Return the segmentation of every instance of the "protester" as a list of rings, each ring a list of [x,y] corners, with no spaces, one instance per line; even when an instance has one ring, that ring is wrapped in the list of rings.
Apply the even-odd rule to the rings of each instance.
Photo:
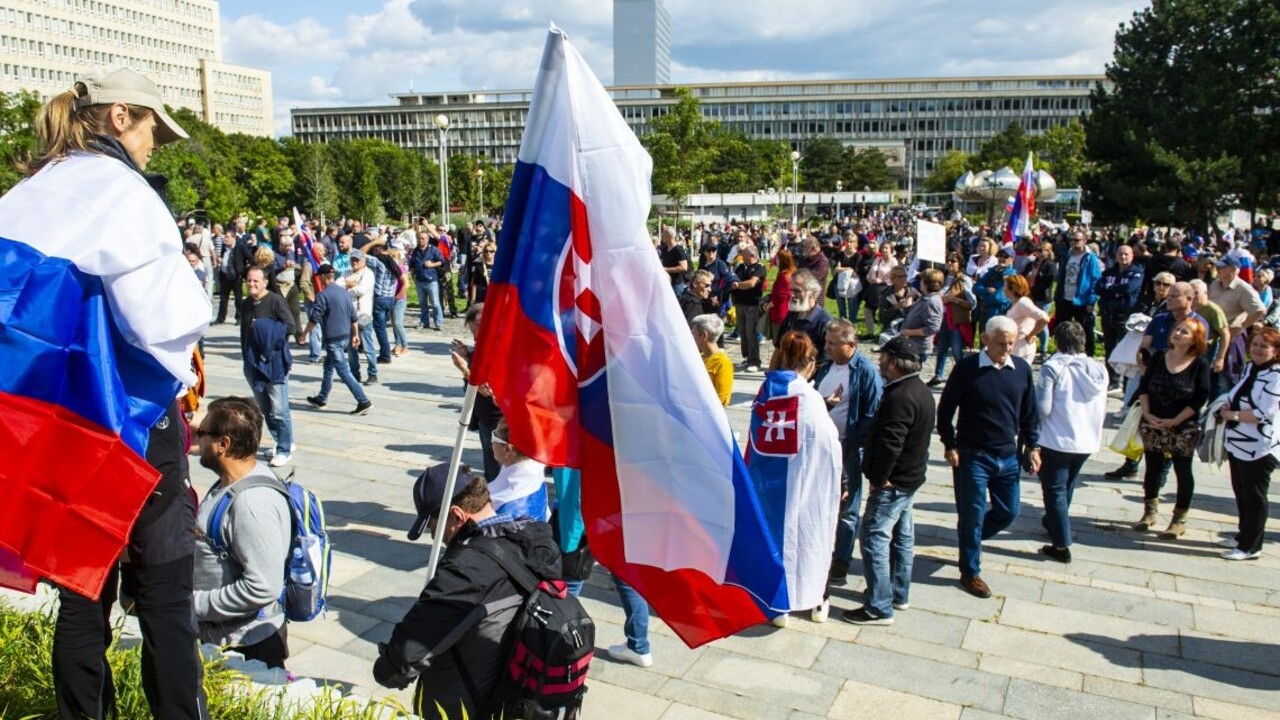
[[[761,363],[760,342],[757,332],[759,312],[767,277],[767,269],[758,262],[759,253],[753,244],[748,244],[739,252],[742,262],[735,267],[734,275],[739,279],[731,285],[733,303],[735,308],[737,331],[740,337],[741,351],[743,358],[742,369],[748,372],[759,372]]]
[[[943,273],[939,270],[930,268],[920,273],[920,285],[924,295],[913,303],[906,309],[900,331],[901,336],[912,339],[921,352],[920,364],[923,365],[925,358],[932,353],[935,337],[942,327],[944,310],[941,292],[944,281]]]
[[[1052,242],[1045,241],[1040,243],[1023,273],[1027,279],[1030,289],[1030,300],[1048,315],[1052,309],[1053,289],[1058,273],[1058,265]],[[1039,355],[1043,357],[1048,354],[1048,326],[1040,334]]]
[[[920,378],[920,357],[926,355],[914,341],[904,337],[894,337],[881,348],[879,370],[885,384],[881,401],[867,431],[865,461],[862,471],[868,481],[869,492],[862,524],[861,543],[866,601],[862,607],[844,611],[841,619],[854,624],[887,625],[893,624],[894,612],[908,609],[913,559],[914,527],[911,510],[915,492],[925,483],[928,464],[928,451],[936,416],[932,394]]]
[[[1271,474],[1280,458],[1280,436],[1274,429],[1280,412],[1280,332],[1270,327],[1255,327],[1250,333],[1250,364],[1246,366],[1241,378],[1227,394],[1217,413],[1228,424],[1224,443],[1238,515],[1238,532],[1219,543],[1228,549],[1221,555],[1225,559],[1235,561],[1256,559],[1260,556],[1269,512],[1268,489]]]
[[[242,654],[246,659],[263,661],[268,667],[282,668],[288,655],[287,627],[280,602],[292,534],[292,516],[282,483],[268,467],[256,460],[263,418],[256,405],[247,398],[227,397],[212,401],[200,426],[192,433],[198,439],[200,463],[219,477],[200,504],[196,525],[198,534],[194,582],[194,604],[201,640]],[[214,511],[225,504],[221,514]],[[220,527],[213,521],[221,517]]]
[[[822,286],[816,277],[807,270],[796,270],[792,276],[792,291],[788,306],[788,312],[786,317],[778,331],[780,337],[791,331],[803,332],[808,335],[813,346],[820,349],[819,362],[823,357],[827,328],[832,319],[822,304]]]
[[[719,347],[718,339],[723,333],[724,327],[723,322],[716,313],[708,313],[694,317],[691,325],[694,338],[713,386],[722,405],[728,407],[733,392],[734,373],[733,364],[726,352]]]
[[[540,581],[559,579],[561,556],[548,524],[495,512],[485,479],[476,477],[456,488],[447,508],[442,508],[446,475],[423,473],[414,485],[414,499],[417,515],[408,535],[411,542],[444,521],[443,537],[445,544],[436,572],[385,643],[379,643],[373,674],[376,681],[385,687],[402,688],[417,680],[412,707],[444,717],[490,718],[495,690],[504,670],[510,648],[506,634],[523,600],[511,577],[480,547],[489,546],[511,558]]]
[[[392,360],[392,350],[388,330],[388,324],[392,319],[401,272],[399,266],[387,252],[385,240],[379,239],[369,243],[367,263],[374,276],[373,304],[373,329],[377,342],[378,351],[376,359],[376,364],[389,364]]]
[[[1168,273],[1174,277],[1173,282],[1192,280],[1193,272],[1190,265],[1183,259],[1178,241],[1174,239],[1169,239],[1162,245],[1160,254],[1153,255],[1148,259],[1143,271],[1143,283],[1139,301],[1141,305],[1147,306],[1151,305],[1155,295],[1154,280],[1160,273]]]
[[[1051,543],[1042,547],[1040,553],[1060,562],[1070,563],[1072,542],[1069,511],[1079,473],[1089,457],[1100,449],[1106,410],[1107,370],[1100,361],[1084,356],[1084,329],[1073,320],[1057,324],[1054,333],[1057,350],[1041,367],[1036,386],[1040,424],[1041,465],[1039,474],[1045,508],[1044,525],[1049,532]]]
[[[810,610],[813,622],[825,622],[829,612],[826,588],[836,531],[836,512],[840,497],[840,447],[838,430],[828,414],[823,397],[808,382],[816,370],[817,352],[806,333],[795,331],[784,333],[753,407],[747,463],[765,517],[778,548],[782,549],[788,592],[788,607],[794,610]],[[775,617],[774,625],[786,626],[786,614]]]
[[[858,351],[857,326],[849,320],[836,318],[828,327],[825,340],[826,361],[817,370],[812,383],[824,400],[830,417],[837,429],[841,447],[842,469],[841,478],[842,492],[828,582],[843,585],[849,571],[855,541],[859,536],[862,496],[862,460],[868,428],[880,402],[882,393],[882,380],[872,361]]]
[[[167,113],[159,90],[151,80],[130,70],[89,70],[79,77],[71,89],[52,95],[35,116],[33,153],[18,169],[27,177],[4,196],[3,223],[10,229],[15,209],[29,221],[51,214],[47,208],[22,207],[24,201],[45,192],[74,193],[73,187],[89,189],[75,197],[79,223],[101,232],[114,232],[127,225],[135,231],[134,237],[111,237],[113,272],[134,282],[146,280],[156,303],[170,303],[179,308],[204,308],[199,317],[182,317],[182,327],[152,328],[133,340],[141,347],[171,345],[189,353],[210,318],[204,293],[179,255],[180,245],[162,195],[163,179],[143,174],[155,148],[188,136]],[[135,602],[128,608],[138,617],[141,630],[140,682],[151,714],[164,719],[201,720],[207,717],[192,600],[195,501],[188,483],[186,424],[176,400],[146,432],[145,460],[156,484],[129,529],[124,559],[112,562],[97,600],[64,587],[57,588],[58,606],[52,649],[52,696],[60,717],[104,719],[118,714],[107,650],[113,638],[112,609],[123,584]],[[119,317],[141,322],[143,317],[116,307]],[[66,544],[92,542],[85,537],[65,537]],[[151,272],[138,272],[143,262],[150,265]],[[21,455],[21,445],[5,449]],[[97,477],[71,479],[93,483]],[[174,382],[157,376],[155,383]],[[94,328],[108,336],[108,328]]]
[[[1125,326],[1130,315],[1137,309],[1144,271],[1133,263],[1133,249],[1127,245],[1120,245],[1115,251],[1115,265],[1103,271],[1098,288],[1098,308],[1102,327],[1105,357],[1109,358],[1115,347],[1127,332]],[[1111,387],[1119,387],[1120,377],[1108,365]]]
[[[1093,357],[1095,353],[1095,335],[1096,315],[1094,308],[1097,301],[1099,281],[1103,270],[1101,261],[1087,246],[1087,235],[1082,229],[1073,233],[1069,253],[1060,263],[1059,277],[1055,297],[1055,315],[1058,323],[1073,320],[1081,324],[1085,332],[1087,356]]]
[[[503,418],[502,414],[492,396],[492,391],[486,383],[478,388],[469,429],[477,432],[480,440],[485,479],[491,482],[498,476],[501,466],[496,457],[493,447],[493,435]],[[451,357],[454,366],[460,371],[465,382],[469,382],[471,361],[473,349],[456,337],[452,342]],[[464,323],[473,340],[477,337],[484,309],[484,303],[476,303],[468,307],[464,315]]]
[[[393,356],[402,356],[408,353],[407,339],[405,321],[405,314],[407,307],[407,292],[410,282],[410,277],[405,252],[398,248],[388,250],[387,254],[396,265],[399,271],[392,310],[392,324],[394,339]]]
[[[690,279],[692,268],[687,252],[684,246],[679,240],[676,230],[670,226],[663,226],[660,233],[659,257],[662,265],[669,277],[673,291],[678,298],[683,293]]]
[[[1177,496],[1171,523],[1161,537],[1172,539],[1183,534],[1194,491],[1193,458],[1201,433],[1199,414],[1209,398],[1209,364],[1203,323],[1189,317],[1177,323],[1169,335],[1168,350],[1155,353],[1148,362],[1139,391],[1143,417],[1139,426],[1147,465],[1144,483],[1144,514],[1133,526],[1133,530],[1146,531],[1157,523],[1165,457],[1170,458],[1177,481]]]
[[[1004,280],[1004,289],[1006,296],[1011,303],[1006,312],[1006,316],[1014,322],[1017,328],[1017,337],[1012,353],[1030,363],[1034,361],[1036,353],[1036,341],[1041,331],[1048,327],[1049,315],[1034,303],[1029,296],[1029,288],[1026,278],[1021,275],[1005,275]]]
[[[849,319],[856,325],[858,320],[860,301],[860,293],[841,292],[846,285],[851,285],[856,281],[860,288],[862,280],[859,271],[859,267],[862,257],[858,252],[857,240],[847,237],[835,259],[836,296],[837,312],[840,318]],[[840,280],[840,276],[845,276],[844,281]]]
[[[996,252],[996,264],[984,273],[976,282],[974,292],[978,300],[978,323],[983,326],[993,317],[1005,314],[1012,303],[1005,293],[1004,278],[1017,274],[1013,264],[1013,251],[1003,246]]]
[[[369,258],[364,251],[357,249],[350,252],[351,271],[342,281],[355,303],[356,311],[357,330],[360,342],[351,344],[348,349],[348,358],[352,374],[357,382],[361,382],[360,354],[362,350],[366,361],[366,376],[362,384],[373,385],[378,383],[378,373],[373,322],[374,296],[376,281],[375,272],[368,267]]]
[[[1189,283],[1194,290],[1193,309],[1207,322],[1208,330],[1206,337],[1208,344],[1207,354],[1211,364],[1210,397],[1215,399],[1219,393],[1220,375],[1225,369],[1226,357],[1230,349],[1232,335],[1231,320],[1217,303],[1209,299],[1207,282],[1197,279]]]
[[[829,272],[830,264],[828,258],[823,253],[817,239],[810,235],[800,242],[800,257],[796,259],[797,268],[808,271],[815,279],[821,288],[825,289]]]
[[[991,596],[990,588],[980,575],[981,543],[1009,526],[1019,513],[1020,446],[1027,448],[1026,460],[1033,474],[1040,470],[1039,426],[1031,366],[1026,361],[1011,354],[1017,335],[1017,325],[1007,317],[997,316],[988,321],[983,338],[985,350],[958,363],[948,379],[938,406],[938,431],[946,451],[945,458],[952,467],[958,517],[960,584],[968,593],[984,599]]]
[[[893,323],[903,317],[907,311],[921,296],[919,291],[908,285],[907,269],[901,265],[896,265],[889,272],[889,287],[882,290],[877,317],[884,332],[890,331]]]
[[[444,316],[440,290],[440,271],[445,262],[439,248],[439,240],[425,233],[418,236],[418,243],[410,255],[409,266],[416,285],[420,314],[419,328],[440,331]]]
[[[316,395],[307,397],[307,402],[315,407],[322,408],[326,406],[335,371],[358,403],[352,414],[364,416],[373,405],[351,372],[348,356],[349,345],[358,347],[361,341],[358,332],[355,303],[344,286],[335,281],[335,271],[332,265],[324,264],[316,272],[320,288],[309,316],[309,322],[305,332],[308,336],[319,329],[324,347],[324,367],[320,392]]]
[[[701,269],[693,273],[692,279],[678,298],[678,302],[686,321],[691,324],[694,318],[705,313],[716,313],[717,305],[710,297],[712,286],[712,275],[708,272]]]
[[[794,258],[789,250],[780,249],[775,257],[775,263],[777,271],[768,298],[766,309],[766,314],[768,321],[770,342],[776,347],[781,336],[781,330],[790,308],[790,302],[793,296],[793,274],[796,268]]]
[[[1266,315],[1267,307],[1261,300],[1258,292],[1244,279],[1240,277],[1240,261],[1232,255],[1228,255],[1217,262],[1218,278],[1207,287],[1207,298],[1221,308],[1227,322],[1232,339],[1261,320]]]
[[[501,419],[494,430],[491,441],[495,458],[503,467],[489,486],[490,498],[496,512],[509,515],[516,519],[525,518],[545,521],[550,518],[550,509],[545,484],[546,466],[523,453],[510,442],[510,431],[505,421]]]
[[[234,230],[228,230],[224,238],[223,251],[220,261],[218,273],[218,285],[219,305],[216,317],[213,324],[221,324],[226,321],[228,301],[234,295],[233,311],[238,312],[238,308],[242,301],[242,291],[241,284],[243,268],[238,265],[237,258],[239,254],[236,250],[239,240]]]
[[[268,452],[271,467],[280,467],[290,462],[293,449],[293,434],[288,391],[289,375],[292,364],[289,339],[296,332],[295,317],[279,294],[267,292],[265,275],[260,267],[251,267],[248,272],[246,282],[248,293],[239,312],[241,318],[240,333],[243,372],[275,444]]]
[[[953,252],[947,263],[949,285],[945,286],[941,297],[944,307],[944,321],[940,332],[934,376],[927,384],[931,387],[942,385],[948,355],[957,363],[965,357],[965,349],[973,346],[973,334],[972,323],[977,301],[973,291],[973,279],[962,271],[961,257]]]
[[[891,243],[885,242],[880,245],[869,266],[863,293],[864,303],[866,307],[866,339],[876,339],[878,335],[876,328],[876,318],[880,310],[882,297],[889,290],[892,269],[898,265]]]

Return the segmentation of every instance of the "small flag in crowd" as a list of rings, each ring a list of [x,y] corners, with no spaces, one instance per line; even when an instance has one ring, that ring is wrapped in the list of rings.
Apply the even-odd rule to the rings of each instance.
[[[1006,244],[1015,243],[1023,237],[1031,234],[1030,217],[1035,214],[1035,176],[1032,160],[1032,155],[1030,151],[1020,181],[1019,187],[1009,210],[1009,222],[1005,234]]]
[[[293,207],[293,212],[295,223],[298,227],[299,237],[298,247],[299,246],[312,269],[312,282],[315,289],[319,290],[319,279],[316,273],[321,263],[315,251],[315,240],[310,228],[302,219],[296,207]]]
[[[647,231],[652,162],[581,55],[554,26],[548,37],[515,170],[478,340],[471,383],[489,385],[511,429],[512,444],[544,463],[582,469],[582,510],[592,552],[601,563],[638,591],[687,644],[694,647],[764,621],[788,607],[782,555],[770,535],[744,463]]]
[[[192,347],[205,330],[210,315],[208,297],[181,253],[181,242],[166,206],[140,175],[112,157],[74,154],[15,186],[0,201],[0,368],[0,448],[7,450],[0,472],[0,584],[28,591],[38,576],[96,599],[142,507],[160,476],[145,460],[150,428],[163,417],[183,385],[196,383],[191,367]],[[85,197],[111,210],[106,224],[101,212],[85,212]]]

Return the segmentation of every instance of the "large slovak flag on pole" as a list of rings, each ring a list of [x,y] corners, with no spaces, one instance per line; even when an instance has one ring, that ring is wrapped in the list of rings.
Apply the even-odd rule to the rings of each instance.
[[[1035,214],[1035,176],[1032,160],[1032,153],[1029,152],[1017,192],[1014,198],[1005,235],[1007,243],[1015,243],[1025,236],[1031,235],[1030,217]]]
[[[77,152],[18,184],[0,199],[0,449],[0,584],[30,591],[39,576],[93,598],[98,597],[111,565],[119,555],[142,506],[153,490],[160,474],[144,460],[151,426],[161,420],[183,384],[195,384],[190,352],[209,322],[209,300],[184,257],[172,215],[142,176],[114,157]]]
[[[582,469],[582,510],[592,552],[603,565],[638,590],[684,641],[692,647],[723,637],[789,609],[781,551],[771,538],[744,463],[648,234],[651,160],[579,53],[554,26],[549,33],[515,170],[479,334],[471,383],[488,383],[511,428],[512,444],[544,463]]]

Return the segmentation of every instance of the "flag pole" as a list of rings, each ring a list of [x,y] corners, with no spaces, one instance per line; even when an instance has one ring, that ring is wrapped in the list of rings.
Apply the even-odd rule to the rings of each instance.
[[[445,486],[440,511],[433,536],[426,578],[428,583],[434,576],[443,545],[443,535],[446,524],[445,519],[451,505],[451,499],[454,495],[458,469],[460,465],[463,444],[470,422],[477,392],[477,386],[468,384],[466,390],[460,419],[454,446],[448,467]]]

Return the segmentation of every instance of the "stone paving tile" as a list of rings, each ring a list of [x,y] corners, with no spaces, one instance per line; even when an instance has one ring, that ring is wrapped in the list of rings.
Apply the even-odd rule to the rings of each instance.
[[[850,680],[845,682],[835,702],[828,713],[828,717],[840,720],[869,720],[892,717],[896,720],[958,720],[963,708],[959,705],[953,704],[864,684]]]
[[[793,708],[818,713],[825,713],[836,697],[841,681],[831,674],[822,674],[745,656],[713,647],[707,649],[684,676],[685,680]]]
[[[713,687],[677,678],[673,678],[666,681],[658,692],[658,696],[680,704],[719,712],[740,720],[775,720],[788,717],[792,712],[792,708],[777,704],[770,699],[761,699],[720,687]],[[793,711],[815,717],[825,717],[825,708],[813,714],[800,710]]]
[[[1280,677],[1280,646],[1275,644],[1280,637],[1272,636],[1255,641],[1232,640],[1216,635],[1195,631],[1183,630],[1181,634],[1181,656],[1186,659],[1266,674]],[[1242,617],[1239,622],[1246,625],[1250,620]],[[1235,637],[1240,637],[1245,633],[1237,633]]]
[[[1096,588],[1056,583],[1046,583],[1042,600],[1044,604],[1071,609],[1086,609],[1090,612],[1137,621],[1181,628],[1192,628],[1195,621],[1191,605]]]
[[[295,637],[332,649],[340,649],[354,639],[378,625],[380,621],[353,611],[332,609],[310,622],[290,623],[288,631],[291,640]]]
[[[1077,720],[1081,718],[1106,718],[1110,720],[1154,720],[1156,710],[1146,706],[1105,697],[1068,691],[1060,688],[1015,678],[1011,682],[1003,711],[1009,716],[1029,720]]]
[[[1245,615],[1233,609],[1229,610],[1201,605],[1195,608],[1195,628],[1206,633],[1273,643],[1280,639],[1280,618],[1258,615]]]
[[[1210,718],[1217,720],[1275,720],[1280,717],[1280,708],[1274,707],[1264,709],[1220,701],[1208,698],[1196,697],[1194,701],[1194,708],[1196,716]]]
[[[1139,651],[1115,646],[1102,646],[1110,654],[1104,655],[1099,652],[1096,641],[1075,641],[1059,636],[988,623],[975,623],[970,626],[963,648],[985,655],[994,655],[1022,662],[1032,662],[1055,668],[1096,675],[1136,684],[1142,681]]]
[[[897,653],[864,646],[833,643],[825,647],[813,670],[868,684],[959,705],[969,705],[997,712],[1002,709],[1009,678],[955,666],[942,662],[902,655]]]
[[[879,631],[889,629],[880,627],[868,627],[859,635],[858,644],[947,663],[960,667],[979,668],[979,657],[977,653],[914,639],[914,638]],[[892,627],[897,627],[900,621]]]
[[[771,660],[800,668],[810,668],[822,649],[828,641],[825,637],[803,633],[778,629],[770,625],[749,628],[734,636],[716,642],[714,646],[721,649],[767,660]],[[811,624],[803,612],[789,622],[794,626]],[[828,619],[828,624],[835,622],[845,624],[837,619]]]
[[[638,692],[603,682],[591,683],[585,698],[582,716],[588,718],[607,717],[611,720],[659,720],[672,704],[668,700],[649,694]]]
[[[1062,688],[1073,691],[1080,691],[1083,686],[1083,677],[1079,672],[993,655],[982,655],[977,667],[979,670],[999,675],[1004,675]]]
[[[1161,625],[1128,619],[1117,618],[1093,612],[1037,605],[1009,599],[1005,604],[1000,620],[1001,624],[1062,636],[1086,634],[1099,642],[1109,642],[1132,648],[1174,655],[1178,654],[1178,639],[1176,633]]]
[[[1145,653],[1143,673],[1145,684],[1152,687],[1186,693],[1195,696],[1198,701],[1201,697],[1268,710],[1280,714],[1280,679],[1273,675],[1265,675],[1238,669]]]
[[[1083,691],[1087,693],[1143,704],[1157,708],[1189,713],[1194,712],[1193,698],[1182,693],[1143,686],[1090,675],[1084,675]]]
[[[661,717],[660,720],[732,720],[731,716],[683,705],[673,704],[667,710]]]

